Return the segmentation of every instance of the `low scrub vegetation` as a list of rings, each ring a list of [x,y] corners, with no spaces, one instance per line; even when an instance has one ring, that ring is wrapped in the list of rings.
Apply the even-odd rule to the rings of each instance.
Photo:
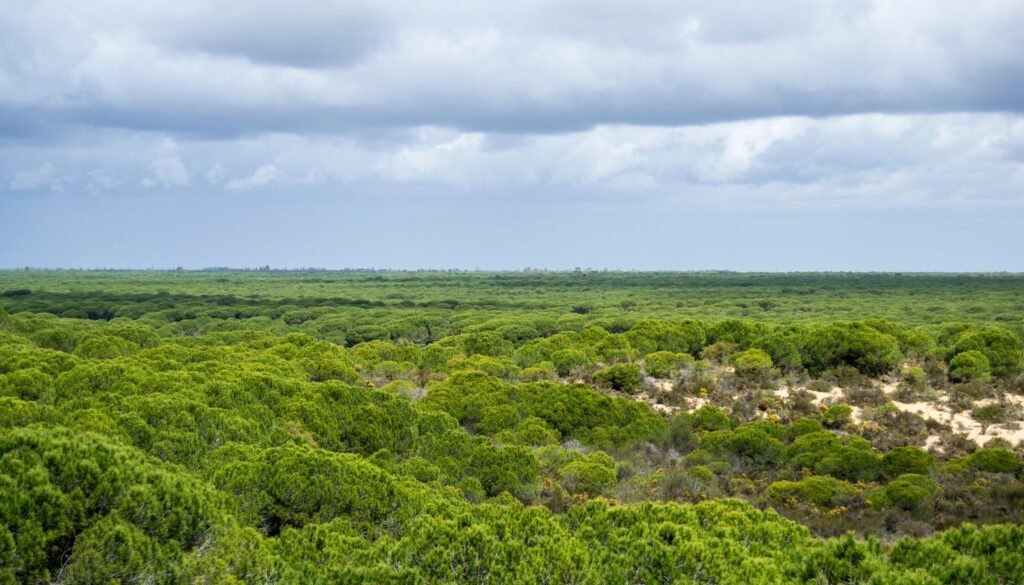
[[[1022,415],[1024,347],[1015,277],[852,275],[617,274],[217,273],[0,272],[0,583],[666,583],[1016,583],[1024,571],[1024,467],[1016,434]],[[970,290],[980,310],[964,311],[953,284]]]

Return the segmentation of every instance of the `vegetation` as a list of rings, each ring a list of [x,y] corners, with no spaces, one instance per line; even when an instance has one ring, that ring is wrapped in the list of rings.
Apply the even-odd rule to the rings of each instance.
[[[1024,572],[1024,465],[1021,445],[987,433],[997,427],[1009,437],[1019,420],[1024,362],[1024,278],[1011,275],[811,275],[567,273],[196,272],[80,272],[0,271],[0,583],[1019,583]],[[940,392],[958,415],[979,424],[984,445],[946,424],[899,408],[899,398],[934,402]]]

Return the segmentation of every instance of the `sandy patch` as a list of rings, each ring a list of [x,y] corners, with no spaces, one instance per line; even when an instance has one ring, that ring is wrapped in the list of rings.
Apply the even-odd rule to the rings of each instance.
[[[905,403],[893,400],[892,404],[901,411],[908,412],[948,425],[954,432],[961,434],[983,446],[994,438],[1002,438],[1014,445],[1020,444],[1024,439],[1024,428],[1012,429],[1006,424],[988,425],[987,429],[971,417],[969,412],[954,413],[948,406],[948,396],[940,396],[937,401]],[[1005,395],[1005,402],[1014,405],[1024,405],[1024,397],[1013,395]],[[899,385],[895,383],[886,383],[880,387],[887,395],[891,395]],[[994,399],[983,399],[974,402],[975,406],[983,406],[999,402]],[[925,448],[929,448],[937,444],[939,438],[932,436],[926,441]]]
[[[671,416],[681,411],[692,412],[709,403],[707,399],[696,397],[687,397],[685,400],[686,407],[669,405],[658,402],[651,396],[649,392],[645,391],[634,395],[634,399],[645,403],[657,412]],[[661,394],[671,394],[674,390],[675,381],[667,379],[659,379],[647,378],[644,383],[649,386],[654,385]]]
[[[635,399],[645,403],[658,413],[669,415],[673,415],[680,411],[682,407],[668,405],[658,402],[646,391],[634,395]],[[665,380],[650,378],[646,378],[645,383],[648,387],[652,385],[656,387],[659,392],[663,394],[668,394],[673,392],[675,383],[671,380]]]
[[[890,401],[897,409],[918,415],[925,419],[930,419],[949,426],[954,433],[959,433],[983,446],[994,438],[1002,438],[1014,445],[1024,444],[1024,425],[1017,423],[1021,428],[1007,428],[1014,423],[989,425],[983,430],[983,425],[972,418],[969,412],[954,413],[949,407],[947,397],[941,396],[935,401],[904,402]],[[812,395],[811,403],[820,407],[846,402],[845,391],[836,385],[827,392],[810,391],[805,387],[793,387],[781,386],[771,393],[776,397],[787,401],[796,391],[805,391]],[[635,399],[644,402],[657,412],[672,415],[684,410],[690,413],[708,404],[708,399],[697,397],[687,397],[684,407],[659,404],[647,391],[635,395]],[[655,387],[661,393],[672,393],[674,389],[673,380],[649,379],[645,382]],[[1024,406],[1024,396],[1008,395],[1003,399],[1006,404]],[[852,410],[851,419],[859,423],[864,421],[864,413],[862,408],[850,405]],[[932,434],[925,440],[924,449],[938,448],[940,437]],[[886,381],[879,386],[888,395],[892,395],[899,385],[895,382]],[[975,406],[984,406],[998,401],[993,399],[977,400]],[[770,413],[761,413],[763,419]]]
[[[985,426],[971,418],[969,412],[954,413],[942,404],[931,402],[919,402],[907,403],[892,401],[893,405],[900,410],[918,415],[925,419],[931,419],[949,426],[954,432],[964,435],[981,446],[998,437],[1006,440],[1015,446],[1024,440],[1024,428],[1013,429],[1007,428],[1007,424],[996,424]]]
[[[835,386],[828,392],[819,392],[810,390],[805,387],[790,388],[783,386],[773,391],[773,395],[783,399],[788,399],[795,391],[805,391],[812,395],[811,403],[817,406],[828,406],[839,403],[845,403],[845,393],[842,388]],[[857,406],[849,405],[852,408],[851,419],[856,422],[863,422],[863,409]]]
[[[672,415],[676,414],[680,409],[680,407],[673,406],[657,403],[655,403],[650,406],[656,411],[663,414]]]

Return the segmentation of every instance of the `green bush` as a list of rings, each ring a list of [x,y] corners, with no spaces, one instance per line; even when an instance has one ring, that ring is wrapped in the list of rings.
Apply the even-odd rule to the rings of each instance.
[[[827,408],[822,417],[822,422],[826,428],[836,429],[840,428],[850,422],[853,411],[850,406],[843,404],[834,404]]]
[[[894,507],[906,510],[918,510],[932,503],[938,495],[940,485],[923,475],[911,473],[901,475],[888,483],[885,487],[878,490],[869,497],[869,502],[876,507]]]
[[[875,452],[870,442],[862,438],[849,435],[839,436],[827,431],[816,432],[797,436],[785,451],[791,466],[797,469],[808,469],[819,475],[828,475],[851,481],[871,481],[877,478],[881,470],[881,459]]]
[[[1007,414],[1005,407],[994,403],[977,407],[971,410],[971,417],[976,421],[986,425],[1002,423],[1006,421]]]
[[[32,367],[18,370],[4,376],[0,376],[0,394],[4,394],[4,381],[10,389],[8,393],[24,400],[36,401],[49,392],[53,384],[52,378],[37,368]]]
[[[675,321],[663,320],[640,320],[635,323],[625,335],[632,347],[644,355],[658,351],[665,351],[694,354],[702,348],[706,341],[706,334],[702,324],[692,320]]]
[[[743,425],[732,431],[723,430],[706,433],[702,439],[701,446],[710,452],[720,455],[727,454],[760,465],[767,465],[780,462],[785,448],[782,442],[762,429],[752,425]]]
[[[1022,466],[1020,458],[1013,452],[1003,448],[981,448],[964,459],[968,468],[983,472],[992,473],[1001,473],[1014,474],[1021,470]]]
[[[120,337],[114,336],[100,336],[87,338],[78,344],[74,351],[74,355],[81,358],[98,359],[112,359],[127,356],[137,352],[140,348],[138,344]]]
[[[990,377],[991,371],[991,367],[988,359],[982,352],[974,350],[969,350],[957,354],[950,360],[948,368],[948,375],[950,379],[955,382],[961,382],[984,381]]]
[[[802,418],[794,421],[786,427],[787,437],[791,440],[799,436],[807,434],[816,433],[822,431],[823,427],[819,421],[811,418]]]
[[[657,378],[670,378],[679,372],[681,368],[690,367],[695,363],[693,357],[688,354],[665,351],[659,351],[647,355],[644,359],[644,369],[648,375]]]
[[[811,504],[822,507],[830,508],[849,504],[858,494],[857,488],[850,483],[826,476],[811,476],[798,481],[777,481],[768,487],[767,496],[777,502],[784,503],[790,500]]]
[[[760,349],[749,349],[733,356],[732,360],[736,374],[743,382],[755,385],[763,385],[769,381],[773,376],[773,363],[769,354]]]
[[[804,363],[814,375],[837,366],[848,365],[857,368],[861,373],[869,375],[879,375],[893,370],[901,362],[902,356],[897,339],[863,323],[835,323],[811,328],[804,337],[803,342]]]
[[[699,465],[689,468],[687,471],[687,476],[704,484],[709,484],[713,482],[715,478],[714,472],[709,467]]]
[[[593,377],[595,383],[603,386],[607,386],[616,390],[632,394],[641,390],[643,379],[643,375],[639,365],[628,363],[619,363],[603,369],[595,373]]]
[[[693,412],[692,415],[693,424],[695,428],[706,431],[714,431],[728,429],[732,427],[732,421],[726,413],[710,405],[705,405]]]
[[[928,377],[924,369],[918,366],[909,366],[903,370],[903,381],[915,388],[921,388],[926,385]]]
[[[883,472],[888,478],[906,474],[926,474],[935,467],[935,459],[933,455],[917,447],[911,446],[906,446],[893,449],[883,455],[881,464]]]
[[[991,326],[976,330],[969,330],[958,336],[952,352],[954,356],[961,353],[976,351],[984,355],[993,374],[999,377],[1008,377],[1021,372],[1024,365],[1024,340],[1011,331],[1000,327]]]
[[[576,375],[589,363],[586,354],[579,350],[573,349],[562,349],[551,354],[551,360],[558,374],[564,377]]]
[[[500,441],[513,444],[531,446],[540,446],[557,444],[559,440],[558,433],[547,425],[544,420],[533,416],[524,418],[513,430],[500,433],[495,437]]]
[[[602,452],[595,452],[567,464],[559,470],[559,475],[563,484],[570,493],[582,493],[592,496],[601,495],[613,487],[616,481],[615,465],[613,460],[606,454]]]

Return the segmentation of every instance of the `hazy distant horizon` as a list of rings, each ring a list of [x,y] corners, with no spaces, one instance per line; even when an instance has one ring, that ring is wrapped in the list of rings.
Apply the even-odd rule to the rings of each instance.
[[[579,273],[715,275],[789,275],[798,276],[823,275],[932,276],[1024,276],[1024,272],[1008,271],[897,271],[803,270],[783,271],[759,270],[741,271],[725,269],[654,269],[644,270],[589,267],[559,268],[527,267],[514,269],[439,267],[403,268],[375,267],[277,267],[215,266],[188,268],[180,266],[172,267],[37,267],[28,266],[17,268],[0,267],[0,272],[126,272],[157,273],[178,272],[201,273],[244,273],[255,272],[278,273],[321,273],[330,274],[347,273],[421,274],[442,273],[475,274],[544,274],[561,275]]]

